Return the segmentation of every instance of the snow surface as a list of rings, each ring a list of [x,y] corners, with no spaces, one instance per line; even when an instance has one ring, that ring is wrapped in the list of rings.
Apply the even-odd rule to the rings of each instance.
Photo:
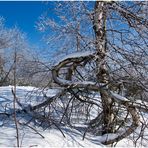
[[[57,147],[61,148],[70,147],[94,147],[98,148],[103,146],[97,139],[93,140],[91,138],[82,140],[83,134],[78,131],[79,130],[72,129],[68,127],[63,127],[61,128],[64,133],[66,137],[67,138],[64,138],[60,131],[54,128],[46,130],[44,130],[39,127],[35,127],[32,125],[41,135],[45,137],[46,138],[43,138],[33,130],[30,128],[26,126],[19,125],[19,130],[21,145],[23,147]],[[1,120],[0,123],[0,147],[15,147],[16,145],[16,132],[15,128],[14,121],[9,120],[9,122],[6,122]],[[41,92],[41,90],[33,87],[28,86],[28,87],[17,86],[17,96],[21,101],[27,105],[28,103],[35,104],[41,102],[43,95]],[[11,90],[14,86],[7,86],[5,87],[0,87],[0,113],[4,111],[3,105],[4,107],[7,103],[10,108],[12,107],[13,94],[12,96]],[[49,89],[43,91],[48,91],[47,94],[49,96],[53,96],[57,93],[58,89]],[[31,100],[27,99],[29,96]],[[34,96],[38,93],[37,97]],[[26,122],[24,121],[22,120],[22,122]]]
[[[70,147],[88,147],[92,148],[97,147],[95,148],[103,147],[103,146],[100,142],[105,140],[109,138],[110,139],[117,136],[116,134],[110,134],[102,136],[93,136],[88,133],[87,132],[86,136],[84,140],[82,140],[83,133],[75,129],[71,129],[70,127],[63,127],[61,128],[64,133],[66,137],[67,138],[64,138],[60,131],[55,128],[44,130],[40,127],[38,127],[31,125],[34,128],[45,138],[42,137],[33,130],[30,128],[26,126],[19,125],[19,132],[21,144],[22,147],[57,147],[61,148]],[[14,122],[13,120],[2,120],[2,116],[0,116],[0,147],[15,147],[16,145],[16,134]],[[28,104],[30,104],[29,103],[34,105],[39,103],[43,101],[43,94],[41,89],[36,88],[28,86],[27,87],[19,86],[17,88],[17,97],[20,99],[21,103]],[[1,114],[4,110],[6,106],[11,109],[12,107],[13,96],[11,90],[14,86],[6,86],[4,87],[0,87],[0,112]],[[131,134],[129,137],[124,139],[117,143],[116,147],[135,147],[134,143],[132,139],[133,137],[138,138],[141,128],[140,126],[136,131],[135,134]],[[147,128],[143,131],[145,140],[138,139],[137,143],[138,148],[142,146],[147,148],[148,142],[146,139],[148,139],[148,130]],[[56,89],[48,89],[43,91],[47,93],[47,96],[54,96],[59,91]],[[140,120],[143,121],[148,122],[148,113],[143,113],[143,118]],[[117,98],[123,100],[125,99],[116,95],[118,94],[113,94]],[[25,119],[22,119],[21,122],[25,123]],[[77,126],[80,127],[80,125]]]
[[[52,97],[56,95],[59,90],[57,89],[48,89],[43,91],[42,89],[37,88],[29,86],[25,87],[27,86],[17,86],[17,89],[16,94],[17,98],[21,104],[23,104],[24,108],[26,106],[28,106],[28,104],[32,105],[36,105],[42,102],[43,102],[44,98],[43,97],[45,93],[48,97]],[[3,86],[5,87],[0,87],[0,112],[3,107],[4,110],[4,107],[7,103],[9,107],[12,106],[13,95],[12,94],[12,89],[14,89],[14,87],[12,86]]]
[[[61,148],[70,147],[93,147],[100,148],[104,146],[99,143],[100,142],[94,142],[90,140],[84,139],[86,140],[82,140],[82,134],[75,130],[71,130],[70,128],[64,128],[63,132],[64,131],[66,138],[64,138],[62,134],[56,129],[52,129],[44,131],[38,128],[37,130],[46,138],[43,138],[30,129],[26,127],[20,127],[20,139],[22,142],[22,148],[23,146],[28,147],[57,147]],[[0,146],[7,147],[12,147],[16,145],[16,140],[15,136],[16,132],[14,126],[9,126],[7,127],[1,127],[0,134]]]

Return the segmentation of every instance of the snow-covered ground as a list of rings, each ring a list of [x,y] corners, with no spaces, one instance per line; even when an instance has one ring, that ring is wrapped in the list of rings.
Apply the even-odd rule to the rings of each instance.
[[[71,129],[70,127],[60,127],[64,134],[65,136],[64,138],[62,134],[58,129],[54,128],[44,130],[40,127],[39,127],[32,125],[29,127],[25,125],[20,125],[19,123],[19,137],[21,145],[21,146],[28,147],[57,147],[61,148],[70,147],[95,147],[99,148],[104,146],[99,142],[102,141],[105,137],[106,139],[105,135],[101,137],[102,136],[93,136],[87,133],[86,138],[82,141],[83,133],[75,129]],[[34,105],[39,103],[43,101],[43,97],[44,93],[42,92],[46,92],[47,96],[53,96],[59,91],[56,89],[50,89],[42,91],[39,89],[33,87],[27,86],[28,87],[21,86],[17,86],[17,88],[16,95],[19,100],[24,106],[30,104]],[[14,121],[10,119],[4,120],[8,117],[1,115],[0,116],[0,147],[12,147],[16,146],[16,131]],[[13,97],[12,92],[13,86],[6,86],[4,87],[0,87],[0,114],[6,110],[7,110],[7,112],[11,111],[13,103]],[[121,147],[134,147],[133,136],[137,137],[138,139],[139,132],[142,128],[140,126],[138,130],[137,128],[137,134],[132,135],[128,138],[124,139],[118,143],[117,144],[116,146]],[[143,141],[142,142],[140,138],[137,146],[140,146],[147,147],[148,143],[147,139]],[[148,129],[144,128],[144,138],[148,138]],[[144,112],[143,116],[145,121],[148,122],[148,114]],[[106,136],[112,138],[117,135],[114,134],[113,134]],[[21,123],[25,123],[25,121],[22,117],[21,122]]]
[[[69,147],[102,147],[103,145],[99,144],[101,143],[96,140],[98,139],[90,139],[86,138],[85,140],[82,140],[82,133],[81,133],[77,130],[71,129],[67,127],[60,128],[64,131],[65,139],[59,130],[52,128],[53,129],[43,130],[43,129],[39,127],[34,127],[32,124],[33,129],[27,126],[25,126],[19,125],[19,133],[21,146],[30,147],[58,147],[62,148]],[[0,118],[2,119],[0,122],[0,147],[12,147],[16,146],[16,133],[15,126],[13,120],[9,120],[5,121],[1,116]],[[34,104],[34,105],[42,101],[43,97],[42,98],[43,94],[41,90],[33,87],[29,87],[18,86],[17,88],[16,95],[17,97],[23,105],[28,104]],[[9,106],[11,109],[12,107],[13,96],[11,90],[14,88],[11,86],[7,86],[5,87],[0,87],[0,113],[1,113],[6,109],[8,110]],[[49,96],[54,96],[57,92],[59,90],[51,89],[47,92],[48,97]],[[44,90],[45,93],[48,90]]]
[[[74,130],[70,130],[70,128],[64,128],[64,132],[66,137],[64,138],[62,134],[57,130],[56,129],[52,129],[44,131],[39,128],[36,130],[45,137],[43,138],[34,131],[29,128],[25,127],[20,127],[20,134],[21,146],[30,147],[58,147],[62,148],[69,147],[98,147],[96,148],[102,147],[100,143],[96,141],[90,140],[88,139],[82,140],[82,136],[78,131]],[[0,128],[0,147],[11,147],[16,146],[16,137],[15,139],[16,132],[14,126],[14,125],[5,126]]]

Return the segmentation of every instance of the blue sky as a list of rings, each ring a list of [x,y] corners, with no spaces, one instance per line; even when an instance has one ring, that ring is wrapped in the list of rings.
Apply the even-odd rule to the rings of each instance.
[[[46,4],[41,1],[0,1],[0,16],[2,16],[6,19],[5,24],[8,27],[14,27],[15,25],[18,26],[21,31],[27,33],[28,40],[33,44],[35,44],[39,43],[39,40],[41,40],[42,34],[35,28],[35,24],[37,21],[38,17],[46,11],[47,11],[48,7]]]

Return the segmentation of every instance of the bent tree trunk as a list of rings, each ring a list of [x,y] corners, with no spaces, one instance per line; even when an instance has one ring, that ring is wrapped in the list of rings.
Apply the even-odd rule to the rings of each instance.
[[[111,99],[115,101],[115,103],[122,105],[126,110],[128,115],[131,115],[132,120],[130,125],[127,127],[126,128],[123,124],[120,128],[124,128],[124,131],[116,134],[117,135],[110,138],[108,138],[108,134],[104,134],[105,133],[110,132],[111,132],[111,129],[115,130],[114,129],[111,125],[113,122],[111,113],[107,114],[106,110],[102,110],[104,111],[104,120],[102,121],[106,122],[102,128],[103,128],[106,126],[107,129],[104,130],[104,133],[103,133],[102,133],[104,137],[100,142],[107,145],[110,144],[114,144],[112,143],[117,142],[128,136],[132,133],[133,133],[136,128],[138,127],[139,123],[139,115],[136,109],[136,108],[131,101],[126,98],[119,95],[111,91],[107,88],[97,85],[94,82],[90,81],[73,82],[73,81],[65,79],[66,78],[60,78],[59,75],[60,70],[64,67],[66,67],[72,62],[74,63],[71,65],[77,64],[77,66],[75,68],[82,62],[89,59],[94,59],[96,56],[96,54],[92,53],[90,54],[78,57],[73,57],[69,58],[69,57],[66,58],[56,65],[54,67],[52,71],[52,74],[54,81],[62,87],[66,88],[52,99],[55,99],[60,96],[63,96],[65,92],[63,91],[67,91],[73,95],[74,95],[75,98],[81,102],[86,103],[88,103],[92,105],[99,106],[93,99],[86,100],[79,97],[79,95],[72,90],[77,89],[87,88],[90,91],[100,92],[100,93],[103,97],[107,96],[110,100],[108,101],[111,109],[112,112],[113,110],[112,105],[109,101],[112,100]],[[98,123],[97,121],[100,117],[99,116],[92,120],[91,119],[93,125]],[[103,109],[105,108],[109,109],[104,104]],[[43,106],[45,103],[41,103],[43,104],[36,106]],[[52,102],[47,101],[46,100],[46,106],[48,102],[50,103]],[[104,101],[105,100],[101,101],[104,103],[106,100]],[[107,124],[107,123],[108,122],[107,121],[111,123]],[[35,107],[34,107],[35,109],[37,108]],[[85,133],[84,136],[85,138]]]
[[[106,40],[106,8],[107,4],[106,2],[96,1],[94,10],[93,23],[93,27],[95,35],[95,41],[97,56],[96,60],[97,72],[96,74],[98,83],[108,84],[109,78],[109,74],[106,65],[106,55],[107,51]],[[114,129],[113,124],[113,118],[114,120],[113,113],[113,109],[112,104],[113,104],[112,100],[106,91],[104,90],[105,91],[100,91],[101,100],[102,100],[103,115],[103,119],[102,134],[111,133],[112,133]]]
[[[92,52],[92,53],[87,51],[86,53],[75,54],[68,56],[62,60],[60,61],[55,65],[54,66],[52,70],[52,74],[54,81],[62,87],[66,88],[65,91],[66,91],[72,95],[78,100],[84,103],[84,102],[87,103],[98,106],[98,105],[95,101],[89,100],[82,99],[73,90],[76,89],[80,89],[84,88],[90,91],[92,91],[99,92],[101,97],[102,105],[102,112],[101,116],[102,126],[101,134],[105,136],[108,134],[106,133],[111,133],[116,132],[116,122],[117,115],[114,116],[115,113],[114,108],[115,108],[114,104],[118,104],[124,106],[128,113],[129,114],[131,115],[132,119],[132,124],[122,133],[116,135],[118,136],[111,138],[113,139],[107,139],[104,141],[100,141],[104,144],[111,144],[115,142],[117,142],[133,133],[136,128],[138,127],[139,123],[139,116],[137,112],[135,107],[130,100],[126,99],[123,100],[124,97],[121,96],[111,91],[108,86],[109,82],[109,72],[107,68],[107,61],[106,57],[108,50],[107,52],[107,47],[106,42],[107,44],[106,33],[106,19],[107,13],[106,15],[107,5],[110,3],[105,2],[101,2],[97,1],[95,4],[94,12],[93,17],[93,27],[95,35],[95,42],[96,52]],[[86,81],[85,80],[78,82],[73,81],[72,79],[72,75],[74,75],[74,71],[81,65],[92,60],[96,60],[96,69],[97,85],[96,82]],[[100,113],[98,113],[98,115],[95,119],[91,120],[94,123],[90,122],[96,127],[99,126],[97,120],[101,119],[100,118]],[[68,69],[66,76],[63,79],[63,75],[60,76],[60,71],[64,68]],[[124,125],[121,125],[121,127],[124,127]],[[100,131],[97,132],[100,133]]]

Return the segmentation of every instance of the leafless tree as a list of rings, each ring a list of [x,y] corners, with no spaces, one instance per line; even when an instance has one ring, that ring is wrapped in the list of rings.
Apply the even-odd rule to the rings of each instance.
[[[148,54],[147,49],[148,41],[147,36],[148,22],[146,13],[147,3],[139,1],[135,2],[116,2],[112,1],[108,2],[97,1],[95,2],[57,2],[53,3],[49,2],[54,10],[55,20],[47,15],[41,17],[38,26],[39,30],[47,32],[50,31],[49,36],[45,36],[50,47],[57,49],[64,50],[70,48],[68,52],[80,51],[84,51],[79,53],[68,56],[55,65],[52,71],[54,81],[62,87],[64,87],[65,95],[72,96],[68,100],[62,95],[65,99],[67,103],[62,117],[71,118],[71,113],[69,113],[68,108],[72,112],[77,108],[87,106],[88,115],[90,113],[91,107],[96,105],[98,108],[98,114],[94,119],[90,121],[89,127],[92,127],[97,134],[117,133],[121,128],[122,130],[130,115],[133,121],[129,128],[124,132],[112,140],[107,140],[102,143],[107,144],[111,144],[120,140],[126,137],[135,131],[135,130],[140,124],[139,111],[146,111],[147,107],[144,102],[147,100],[147,78],[148,66],[147,68],[148,60],[147,62]],[[92,92],[97,92],[100,96],[100,103],[96,103]],[[121,112],[125,112],[126,108],[126,116],[120,121],[122,117]],[[135,102],[140,99],[142,103],[138,104]],[[51,31],[55,31],[54,32],[51,37]],[[78,105],[73,105],[75,101]],[[58,95],[58,97],[62,99],[62,97]],[[148,125],[145,122],[145,127]],[[89,51],[95,51],[93,52],[87,52]]]
[[[88,132],[105,137],[101,142],[104,144],[113,144],[133,134],[137,135],[133,139],[135,146],[139,139],[146,140],[148,138],[144,138],[144,130],[148,124],[143,115],[148,110],[147,105],[147,85],[148,81],[147,77],[148,67],[147,33],[148,27],[148,22],[146,14],[147,3],[139,1],[134,2],[123,2],[111,1],[107,2],[99,1],[94,2],[49,2],[54,14],[41,17],[37,25],[40,31],[45,31],[46,36],[46,40],[50,48],[55,49],[61,52],[61,56],[68,55],[60,60],[55,59],[56,62],[51,69],[53,81],[59,86],[59,91],[54,97],[48,97],[45,93],[43,102],[34,106],[23,107],[19,101],[18,104],[22,107],[22,111],[30,115],[34,120],[37,119],[41,125],[54,126],[59,129],[64,137],[64,134],[60,128],[60,125],[68,124],[70,126],[76,128],[74,124],[79,123],[84,124],[85,128],[83,139]],[[136,131],[138,126],[141,128],[140,132]],[[107,136],[110,134],[115,134],[111,138]],[[51,18],[53,15],[55,19]]]
[[[4,23],[5,21],[3,17],[1,17],[0,20],[0,74],[1,72],[0,81],[0,85],[8,85],[13,84],[13,77],[14,57],[14,53],[17,52],[17,59],[20,59],[15,63],[17,64],[16,77],[16,84],[19,85],[31,85],[35,84],[35,79],[33,80],[31,75],[35,74],[33,73],[38,73],[39,69],[37,66],[38,64],[39,66],[39,60],[34,56],[33,58],[33,51],[28,42],[25,34],[20,31],[17,27],[10,28],[6,28]]]

